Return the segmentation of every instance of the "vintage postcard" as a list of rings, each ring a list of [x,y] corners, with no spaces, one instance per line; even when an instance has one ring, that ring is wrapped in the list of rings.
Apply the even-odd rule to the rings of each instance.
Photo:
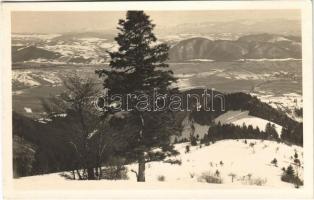
[[[186,198],[313,198],[313,79],[312,50],[312,5],[310,1],[221,1],[149,2],[103,2],[85,3],[81,2],[53,3],[2,3],[1,65],[2,143],[4,199],[112,199],[116,198],[143,199]]]

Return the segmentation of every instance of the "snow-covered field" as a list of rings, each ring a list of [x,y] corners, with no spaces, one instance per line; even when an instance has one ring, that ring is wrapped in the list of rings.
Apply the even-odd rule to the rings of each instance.
[[[297,121],[301,122],[303,121],[303,117],[301,116],[297,116],[294,112],[295,108],[299,109],[303,107],[303,100],[302,95],[295,93],[288,93],[280,95],[276,95],[267,93],[267,92],[260,91],[257,93],[251,93],[252,96],[255,96],[263,102],[264,102],[268,104],[274,108],[278,110],[284,111],[289,117]]]
[[[291,164],[303,180],[303,151],[302,147],[294,146],[290,146],[272,141],[252,140],[247,140],[247,144],[242,140],[222,140],[208,146],[194,146],[190,147],[190,152],[186,153],[185,150],[188,143],[176,144],[176,148],[180,153],[180,155],[165,159],[180,160],[182,164],[171,164],[160,161],[152,162],[146,164],[146,181],[145,185],[162,184],[173,184],[173,187],[180,187],[181,184],[194,186],[192,185],[211,187],[237,188],[242,187],[281,188],[295,188],[292,184],[281,181],[282,168]],[[44,186],[45,183],[53,181],[54,184],[68,182],[58,173],[44,175],[34,176],[17,179],[15,181],[16,184],[22,186],[32,182],[32,187],[38,185]],[[136,177],[130,170],[137,170],[137,164],[127,165],[129,179],[116,181],[106,180],[100,180],[98,184],[109,183],[111,186],[124,184],[125,186],[136,183]],[[210,174],[217,177],[223,182],[221,184],[207,183],[201,178]],[[301,162],[301,167],[297,168],[293,165],[293,154],[297,153]],[[277,166],[270,163],[275,157],[277,160]],[[231,175],[234,175],[233,182]]]
[[[272,123],[270,124],[275,125],[276,130],[279,136],[280,136],[282,128],[282,126],[264,119],[258,117],[252,116],[249,115],[249,111],[229,111],[221,115],[215,119],[215,123],[221,122],[219,123],[224,124],[229,124],[231,123],[235,125],[241,126],[245,123],[246,126],[251,125],[254,127],[252,128],[257,128],[257,127],[261,130],[265,131],[266,125],[268,123]]]
[[[38,81],[34,80],[35,79],[31,76],[32,72],[30,71],[17,71],[13,70],[12,73],[12,82],[14,83],[18,83],[23,85],[32,87],[33,86],[38,86],[41,84]]]
[[[62,81],[61,80],[58,73],[53,71],[35,70],[12,70],[12,83],[20,86],[29,87],[34,87],[39,86],[43,84],[47,84],[52,86],[56,86],[60,85]]]

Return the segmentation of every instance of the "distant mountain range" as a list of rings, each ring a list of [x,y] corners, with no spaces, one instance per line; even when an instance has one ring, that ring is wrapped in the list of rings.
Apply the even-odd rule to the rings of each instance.
[[[183,40],[170,49],[170,61],[184,61],[196,59],[206,59],[220,61],[226,61],[244,59],[260,59],[264,58],[269,59],[276,59],[291,58],[300,59],[302,55],[301,48],[301,38],[294,36],[287,36],[272,34],[259,34],[255,35],[250,35],[241,37],[236,40],[219,40],[213,41],[206,38],[202,38],[200,37]]]
[[[289,36],[274,34],[256,34],[239,37],[237,40],[213,40],[203,37],[194,37],[187,39],[183,38],[177,41],[163,40],[172,45],[169,54],[170,62],[183,61],[187,61],[197,59],[205,59],[219,61],[229,61],[243,59],[278,59],[291,58],[300,59],[302,54],[301,51],[301,38],[296,36]],[[32,40],[37,42],[28,42],[24,44],[20,44],[24,39],[19,38],[19,45],[12,45],[12,63],[18,63],[25,62],[76,64],[99,64],[107,62],[109,58],[106,52],[108,50],[114,50],[117,48],[112,35],[102,35],[98,33],[83,33],[79,34],[69,33],[68,34],[60,35],[51,39]]]
[[[265,33],[266,32],[272,34],[294,35],[301,36],[301,20],[278,19],[256,20],[247,19],[245,20],[221,21],[211,21],[199,23],[186,23],[178,25],[167,27],[156,27],[157,32],[162,35],[177,34],[183,34],[181,33],[190,34],[199,34],[208,35],[218,33],[222,33],[232,35],[244,35]]]

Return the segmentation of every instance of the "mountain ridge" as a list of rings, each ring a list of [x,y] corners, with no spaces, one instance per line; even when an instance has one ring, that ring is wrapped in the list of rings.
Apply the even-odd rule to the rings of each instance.
[[[195,59],[205,59],[217,61],[233,61],[243,59],[283,59],[288,58],[301,59],[302,55],[301,48],[301,38],[297,36],[289,36],[274,34],[262,33],[264,34],[246,35],[234,40],[213,40],[203,37],[193,37],[181,40],[172,45],[169,52],[170,62],[183,61],[187,61]],[[34,44],[30,45],[12,45],[12,59],[13,63],[23,62],[28,61],[39,62],[49,61],[51,64],[56,63],[62,63],[66,64],[70,63],[85,64],[101,64],[108,62],[109,56],[105,54],[106,50],[111,50],[115,48],[115,44],[111,41],[106,39],[107,36],[101,36],[101,34],[92,35],[93,39],[86,37],[89,35],[85,33],[76,37],[75,34],[66,34],[47,41],[47,45],[42,46]],[[42,44],[46,43],[43,40]],[[170,43],[171,41],[166,41]]]
[[[301,59],[301,40],[299,37],[278,35],[274,34],[258,34],[254,35],[243,36],[236,40],[217,40],[213,41],[202,37],[191,38],[186,40],[181,41],[170,49],[170,61],[186,61],[192,59],[207,59],[219,61],[227,61],[243,59],[273,59],[290,58]]]

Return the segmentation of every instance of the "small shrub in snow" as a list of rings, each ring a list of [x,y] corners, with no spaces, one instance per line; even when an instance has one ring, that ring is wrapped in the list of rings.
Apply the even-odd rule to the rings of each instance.
[[[224,165],[224,164],[221,160],[219,164],[222,166]]]
[[[294,162],[297,166],[301,166],[301,163],[299,159],[298,160],[298,155],[296,151],[295,150],[294,158]]]
[[[292,166],[290,164],[285,171],[283,173],[281,177],[281,179],[282,181],[294,184],[297,189],[298,187],[303,185],[303,180],[301,180],[296,174],[295,176],[295,172]]]
[[[247,144],[247,140],[244,140],[244,143]]]
[[[262,186],[266,184],[267,183],[267,179],[265,178],[266,179],[258,178],[249,178],[251,179],[243,180],[242,182],[243,184],[248,185],[253,185]]]
[[[248,180],[250,180],[252,176],[253,175],[249,173],[248,175],[247,173]]]
[[[219,170],[216,170],[215,175],[216,177],[220,177],[220,173]]]
[[[194,178],[195,174],[196,173],[190,173],[190,178]]]
[[[190,151],[190,147],[191,146],[187,145],[185,151],[185,153],[189,153]]]
[[[277,167],[277,159],[275,158],[271,161],[271,165],[272,164]]]
[[[296,158],[295,160],[294,158],[294,163],[298,166],[302,165],[301,164],[300,160]]]
[[[276,154],[279,150],[279,147],[276,148]]]
[[[204,172],[206,173],[202,173],[202,174],[199,178],[198,176],[198,181],[200,182],[204,182],[217,184],[221,184],[223,182],[221,178],[222,177],[218,177],[213,175],[209,172]]]
[[[298,154],[296,150],[295,151],[294,158],[297,159],[298,158]]]
[[[241,177],[242,178],[240,178],[236,180],[241,181],[242,184],[247,185],[254,185],[261,186],[266,184],[267,183],[267,179],[265,177],[264,179],[257,177],[259,178],[254,178],[253,179],[252,174],[251,175],[250,173],[246,175]],[[229,174],[229,176],[235,175],[233,174]]]
[[[128,172],[127,168],[123,166],[118,166],[120,167],[114,166],[110,166],[103,169],[102,170],[102,178],[112,180],[127,180],[128,178],[127,172]]]
[[[232,173],[228,174],[229,177],[230,175],[232,182],[233,182],[236,177],[236,174]]]
[[[288,176],[293,176],[294,174],[294,170],[292,166],[290,164],[287,168],[287,170],[285,171]]]
[[[159,175],[157,179],[159,179],[157,180],[161,182],[165,181],[165,176],[161,175],[160,176]]]
[[[191,138],[191,146],[196,146],[197,144],[197,138],[193,136]]]

